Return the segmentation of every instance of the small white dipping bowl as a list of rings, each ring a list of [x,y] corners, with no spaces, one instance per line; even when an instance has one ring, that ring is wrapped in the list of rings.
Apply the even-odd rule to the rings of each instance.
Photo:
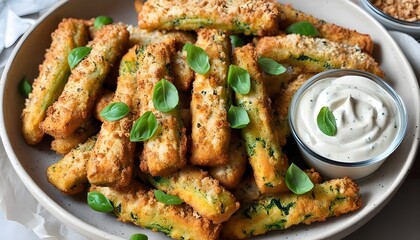
[[[386,83],[380,78],[375,75],[365,72],[357,70],[331,70],[325,71],[314,76],[304,83],[294,95],[289,108],[289,123],[292,135],[296,141],[303,158],[309,166],[313,167],[324,176],[330,178],[335,178],[348,176],[354,179],[360,180],[366,177],[378,169],[385,160],[400,144],[404,138],[407,126],[407,115],[405,107],[399,95]],[[302,132],[302,127],[299,131],[297,126],[299,108],[303,108],[305,106],[301,103],[302,95],[314,88],[319,88],[319,83],[326,82],[322,80],[344,77],[350,79],[346,76],[356,76],[352,78],[364,77],[361,81],[369,81],[364,84],[372,85],[384,90],[384,97],[389,97],[389,103],[392,104],[395,111],[396,124],[390,123],[385,125],[397,129],[393,139],[389,141],[389,145],[382,151],[373,150],[374,155],[366,157],[361,156],[360,151],[356,154],[353,147],[353,142],[349,142],[349,148],[343,148],[343,143],[339,143],[338,138],[334,139],[335,136],[325,136],[328,142],[328,149],[317,148],[318,144],[317,136],[324,136],[317,126],[317,115],[320,109],[314,109],[312,114],[308,113],[307,115],[300,114],[301,119],[298,121],[305,122],[305,126],[313,126],[307,131]],[[357,89],[356,83],[347,81],[346,87]],[[367,141],[365,146],[363,142],[359,145],[368,149],[372,146],[378,146],[368,142]],[[336,151],[342,157],[330,157],[329,153]],[[307,143],[308,139],[315,145],[310,147]],[[356,113],[353,119],[363,118]],[[360,140],[365,141],[366,136],[360,136]],[[347,135],[341,135],[341,139],[347,139]],[[337,126],[337,136],[341,128]],[[332,111],[334,112],[334,106],[331,106]],[[349,129],[353,130],[352,126],[349,125]],[[347,88],[343,88],[345,92],[347,93]],[[332,95],[334,91],[327,93]],[[346,161],[348,157],[352,161]],[[340,118],[345,120],[346,116]],[[364,103],[356,103],[359,105]],[[346,112],[340,114],[348,114]],[[342,131],[345,131],[343,126]],[[346,156],[344,161],[343,156]],[[350,111],[355,110],[351,108]]]
[[[392,30],[403,32],[417,39],[420,39],[420,21],[411,22],[398,19],[382,11],[378,8],[369,0],[358,0],[363,8],[378,21],[387,29]]]

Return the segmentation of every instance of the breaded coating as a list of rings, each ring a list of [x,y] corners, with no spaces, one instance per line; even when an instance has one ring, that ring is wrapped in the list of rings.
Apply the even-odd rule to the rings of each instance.
[[[154,177],[149,175],[145,177],[153,186],[169,194],[178,196],[186,203],[202,216],[213,221],[215,223],[220,223],[226,221],[240,206],[233,195],[222,187],[217,180],[210,177],[207,172],[195,167],[187,165],[182,169],[171,175],[164,177],[156,176]]]
[[[189,90],[192,82],[194,78],[194,72],[188,65],[186,61],[186,53],[182,51],[182,48],[185,43],[195,43],[197,37],[193,34],[188,32],[174,31],[167,32],[163,31],[150,31],[129,25],[128,29],[130,33],[130,40],[131,44],[147,45],[153,43],[157,43],[169,40],[174,38],[177,41],[176,52],[172,57],[171,63],[171,67],[173,76],[173,83],[177,88],[178,90],[185,91]]]
[[[284,178],[288,165],[287,157],[282,152],[279,144],[274,132],[275,132],[271,107],[271,103],[265,89],[262,75],[257,62],[257,54],[254,47],[250,44],[235,49],[233,54],[234,64],[248,71],[251,79],[251,89],[249,93],[245,95],[235,92],[236,101],[238,106],[246,110],[250,119],[250,123],[242,129],[242,135],[246,143],[249,162],[252,167],[257,186],[262,193],[275,193],[288,191]]]
[[[274,114],[275,131],[281,148],[286,144],[287,139],[290,135],[290,129],[288,119],[288,114],[289,106],[291,102],[293,96],[303,83],[307,81],[311,77],[315,74],[309,73],[304,73],[299,75],[296,79],[290,82],[281,92],[278,97],[274,102],[273,106]]]
[[[35,144],[41,141],[44,135],[44,133],[39,126],[46,116],[47,108],[55,102],[60,95],[68,79],[70,73],[70,69],[67,58],[70,51],[74,48],[86,45],[88,38],[88,33],[87,28],[83,20],[71,19],[63,19],[56,30],[51,34],[52,42],[49,49],[45,52],[45,58],[43,62],[39,67],[39,74],[32,84],[32,90],[25,102],[25,107],[22,113],[22,130],[25,141],[29,144]]]
[[[114,207],[114,213],[120,222],[130,222],[147,229],[164,233],[173,239],[194,240],[198,239],[217,240],[221,228],[221,224],[214,224],[209,220],[202,217],[189,206],[185,204],[175,205],[167,205],[156,200],[153,192],[139,182],[133,181],[129,186],[122,188],[116,188],[93,186],[90,189],[91,192],[99,192],[106,196],[112,203]]]
[[[264,195],[259,191],[258,187],[255,182],[254,176],[251,174],[247,172],[244,176],[243,178],[233,191],[233,193],[236,198],[241,204],[246,203],[252,203],[262,198],[263,197],[271,196],[274,194],[264,194]],[[308,176],[312,183],[317,184],[322,183],[323,180],[319,172],[316,172],[315,169],[311,168],[312,169],[305,169],[303,170]]]
[[[236,187],[240,181],[246,169],[247,161],[248,157],[246,151],[245,144],[239,132],[235,131],[232,131],[232,135],[230,140],[229,149],[229,161],[225,165],[213,167],[209,169],[209,174],[214,178],[219,181],[221,185],[229,189],[232,189]]]
[[[40,124],[43,131],[56,138],[63,138],[70,135],[90,117],[100,88],[114,62],[119,58],[126,49],[129,35],[124,25],[105,25],[98,31],[96,36],[89,44],[92,50],[72,71],[68,81],[62,93],[56,102],[48,108],[46,119]]]
[[[140,158],[140,167],[143,172],[149,173],[155,176],[166,175],[170,174],[183,167],[186,163],[186,158],[187,138],[185,133],[185,129],[180,118],[179,105],[174,109],[167,113],[161,112],[154,108],[152,100],[154,85],[162,79],[166,79],[168,81],[172,81],[169,70],[172,55],[175,49],[175,40],[159,43],[147,45],[143,57],[138,58],[139,69],[137,76],[138,90],[136,96],[138,102],[138,117],[148,111],[152,111],[156,118],[160,128],[159,133],[150,139],[146,140],[143,145],[143,149]]]
[[[104,88],[102,88],[99,92],[97,97],[93,112],[93,116],[101,122],[102,122],[106,121],[100,116],[100,112],[113,101],[114,95],[114,91]]]
[[[59,161],[49,166],[47,170],[47,178],[50,183],[63,193],[71,195],[80,193],[84,191],[88,185],[88,182],[86,170],[86,164],[91,155],[93,147],[94,147],[97,137],[95,136],[88,139],[85,143],[81,144],[76,148],[72,150],[67,154]]]
[[[151,31],[144,29],[137,27],[139,26],[128,25],[127,28],[130,34],[130,45],[146,45],[154,43],[159,43],[174,38],[178,41],[182,43],[194,43],[196,40],[196,35],[190,32],[176,31],[161,31],[157,30]]]
[[[316,184],[310,192],[301,195],[297,195],[292,193],[286,193],[273,197],[269,197],[263,198],[253,203],[242,205],[240,209],[224,224],[221,234],[221,239],[242,239],[263,234],[270,231],[285,229],[298,224],[303,223],[308,225],[314,222],[325,221],[328,217],[337,216],[359,209],[361,206],[361,198],[357,184],[347,177],[330,180],[321,184]]]
[[[92,155],[87,164],[87,173],[89,182],[95,185],[114,186],[118,187],[127,186],[131,180],[133,172],[133,158],[136,145],[129,140],[133,119],[132,113],[128,113],[124,118],[116,121],[109,121],[105,120],[102,125]],[[134,109],[134,96],[137,89],[137,57],[136,52],[139,46],[133,46],[122,58],[119,69],[119,75],[117,83],[117,88],[112,102],[124,102],[130,109]]]
[[[90,118],[77,129],[74,133],[67,137],[59,139],[54,139],[51,143],[51,149],[57,153],[58,154],[64,155],[68,153],[73,149],[77,147],[80,143],[83,143],[87,141],[87,139],[98,133],[100,129],[100,125],[98,121],[96,119]]]
[[[234,33],[242,33],[246,35],[272,35],[278,32],[278,28],[279,11],[273,2],[269,0],[252,0],[248,1],[236,0],[209,0],[205,1],[197,0],[182,0],[178,1],[164,0],[149,0],[140,6],[138,16],[138,24],[140,28],[151,30],[196,30],[200,28],[215,28]]]
[[[229,65],[230,47],[230,41],[227,35],[215,29],[200,29],[198,32],[198,38],[196,45],[204,50],[209,57],[210,67],[209,72],[203,75],[196,72],[193,84],[192,97],[190,108],[192,119],[191,135],[192,141],[190,150],[191,154],[189,161],[192,165],[211,166],[219,166],[225,164],[229,161],[229,156],[230,126],[227,117],[227,113],[230,105],[229,96],[229,90],[227,84],[227,77]]]
[[[335,24],[324,21],[301,11],[293,8],[291,4],[286,4],[276,3],[280,13],[280,19],[279,23],[281,29],[286,29],[290,25],[294,23],[304,21],[312,23],[317,29],[320,35],[319,37],[328,39],[332,41],[343,43],[348,45],[357,47],[368,54],[372,56],[374,45],[373,41],[369,34],[361,33],[355,30],[346,28]]]
[[[320,38],[313,38],[296,34],[289,34],[287,35],[281,35],[273,37],[264,37],[259,40],[256,46],[257,51],[259,56],[271,58],[278,62],[294,66],[301,66],[305,68],[306,72],[319,72],[330,69],[356,69],[370,72],[383,78],[384,74],[376,60],[368,54],[363,52],[357,47],[347,45]]]

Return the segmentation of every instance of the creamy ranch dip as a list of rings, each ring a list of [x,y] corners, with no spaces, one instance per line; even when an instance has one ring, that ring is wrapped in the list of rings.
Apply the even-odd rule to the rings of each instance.
[[[376,83],[364,77],[360,76],[351,75],[337,78],[326,78],[315,83],[303,93],[297,105],[298,107],[295,117],[295,128],[303,143],[315,152],[322,156],[335,160],[343,162],[356,162],[370,159],[375,156],[385,151],[392,142],[397,134],[400,122],[396,105],[391,96]],[[328,107],[335,117],[337,126],[337,132],[335,136],[328,136],[320,131],[317,124],[317,116],[320,110],[324,106]]]

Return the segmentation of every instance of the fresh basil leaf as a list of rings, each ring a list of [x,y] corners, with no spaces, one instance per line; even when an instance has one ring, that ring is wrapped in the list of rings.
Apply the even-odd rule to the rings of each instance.
[[[231,105],[230,109],[228,111],[228,121],[230,124],[231,128],[238,129],[244,128],[245,127],[249,124],[250,120],[246,110],[240,107],[238,107]]]
[[[115,209],[114,208],[112,204],[109,199],[105,197],[102,193],[98,192],[89,192],[87,195],[87,200],[88,204],[93,210],[101,212],[111,212]]]
[[[314,27],[314,25],[309,22],[304,21],[300,21],[292,24],[288,27],[286,29],[286,33],[290,34],[292,33],[299,34],[307,36],[318,36],[319,34],[318,30]]]
[[[130,109],[127,104],[126,104],[123,102],[113,102],[108,105],[100,112],[100,116],[106,120],[109,121],[116,121],[121,119],[127,115],[130,111]]]
[[[147,140],[151,138],[155,133],[158,127],[158,123],[156,118],[154,114],[150,111],[147,111],[134,123],[130,132],[130,141],[133,142],[138,142]]]
[[[129,239],[130,240],[148,240],[148,237],[146,235],[139,233],[135,234],[132,234]]]
[[[68,56],[68,62],[71,69],[72,69],[82,60],[91,52],[92,48],[90,47],[79,47],[72,49]]]
[[[244,40],[239,36],[237,35],[231,35],[229,36],[231,41],[232,49],[238,47],[244,46],[245,44]]]
[[[154,190],[154,194],[157,200],[157,201],[170,205],[177,205],[183,203],[183,202],[178,196],[167,194],[160,190]]]
[[[292,163],[286,171],[285,180],[287,186],[293,193],[298,194],[303,194],[309,192],[314,186],[314,185],[306,173],[293,163]]]
[[[250,91],[251,85],[250,76],[247,70],[235,65],[231,65],[229,66],[228,77],[228,83],[231,88],[235,91],[239,93],[244,95],[249,93]]]
[[[200,74],[206,74],[210,69],[210,65],[209,58],[206,52],[200,47],[194,45],[190,43],[186,43],[183,47],[182,51],[186,51],[187,53],[187,63],[191,69]]]
[[[321,108],[320,111],[317,116],[317,124],[319,129],[325,134],[329,136],[335,136],[337,131],[336,120],[333,114],[329,109],[329,108],[325,106]]]
[[[153,93],[152,99],[154,107],[158,110],[162,112],[169,112],[175,108],[178,104],[179,100],[179,97],[178,92],[175,86],[170,82],[165,79],[163,79],[156,83],[156,84],[154,88]]]
[[[272,75],[279,75],[285,72],[286,70],[286,68],[285,67],[274,60],[270,58],[262,57],[261,57],[257,59],[257,63],[258,62],[260,68],[266,73]]]
[[[105,16],[99,16],[95,18],[94,23],[94,28],[97,30],[101,28],[102,26],[106,25],[111,24],[113,23],[113,19],[111,17]]]
[[[32,92],[32,86],[30,82],[25,78],[21,80],[19,84],[19,90],[20,94],[24,97],[28,97],[30,95],[28,94]]]

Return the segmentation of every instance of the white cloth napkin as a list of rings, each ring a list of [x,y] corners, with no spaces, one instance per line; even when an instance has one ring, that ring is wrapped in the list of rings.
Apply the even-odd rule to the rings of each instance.
[[[35,21],[31,18],[27,17],[21,17],[31,14],[36,14],[45,9],[51,6],[59,0],[0,0],[0,71],[2,71],[5,64],[11,51],[7,49],[14,45],[21,35],[34,24]]]

